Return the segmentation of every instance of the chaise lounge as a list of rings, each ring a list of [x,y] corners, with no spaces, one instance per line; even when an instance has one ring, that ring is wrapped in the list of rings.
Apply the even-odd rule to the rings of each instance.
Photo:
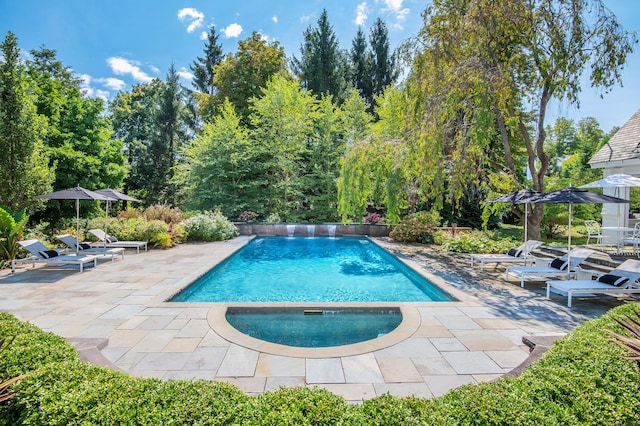
[[[534,240],[529,240],[516,248],[511,248],[507,253],[501,254],[472,254],[470,257],[471,261],[471,265],[473,268],[474,262],[478,262],[480,265],[480,270],[482,271],[486,263],[494,263],[498,264],[507,263],[520,263],[527,264],[527,256],[529,256],[533,250],[543,244],[543,241]]]
[[[614,269],[607,273],[600,276],[594,280],[553,280],[547,281],[547,297],[549,300],[551,292],[568,297],[567,307],[572,307],[572,296],[593,296],[596,294],[640,294],[640,287],[638,281],[640,278],[640,261],[629,259],[624,262]]]
[[[107,235],[103,230],[99,229],[92,229],[87,231],[100,240],[96,243],[92,243],[92,247],[124,248],[135,248],[138,254],[143,247],[145,251],[148,251],[148,242],[144,241],[121,241],[116,238],[112,236]]]
[[[106,257],[110,256],[112,261],[114,261],[116,255],[121,255],[124,260],[124,248],[97,248],[93,247],[88,243],[79,243],[76,238],[70,234],[63,234],[55,237],[65,244],[68,248],[74,252],[91,255]]]
[[[525,279],[536,279],[548,277],[560,277],[564,276],[570,278],[575,275],[576,268],[590,256],[595,250],[580,248],[575,248],[561,257],[555,258],[549,261],[547,265],[523,266],[510,266],[506,268],[505,275],[505,281],[509,280],[510,274],[520,279],[520,284],[523,288]]]
[[[32,263],[34,268],[36,263],[43,263],[47,265],[63,266],[64,265],[78,265],[81,273],[83,272],[85,264],[93,264],[94,268],[97,264],[98,256],[88,255],[81,255],[79,256],[62,254],[56,250],[50,249],[36,239],[19,241],[18,243],[33,255],[23,259],[15,259],[11,261],[11,265],[12,273],[15,273],[15,267],[17,263]]]

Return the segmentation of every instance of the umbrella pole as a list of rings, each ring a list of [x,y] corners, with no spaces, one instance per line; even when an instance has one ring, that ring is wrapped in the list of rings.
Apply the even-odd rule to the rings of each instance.
[[[79,240],[79,200],[77,197],[75,201],[76,211],[76,238],[78,242]],[[76,256],[79,254],[78,251],[78,245],[77,243],[75,248]]]
[[[529,203],[525,203],[525,209],[524,230],[524,238],[525,248],[528,238],[528,211]],[[527,264],[527,250],[525,250],[524,261],[525,267]]]
[[[569,203],[569,214],[568,235],[568,245],[567,274],[568,275],[567,279],[571,278],[570,277],[571,263],[571,235],[572,213],[572,203]]]

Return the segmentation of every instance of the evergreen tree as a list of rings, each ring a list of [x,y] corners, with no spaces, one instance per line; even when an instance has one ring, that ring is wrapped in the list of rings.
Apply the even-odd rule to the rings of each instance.
[[[352,47],[350,53],[350,58],[351,80],[352,84],[359,92],[361,97],[365,99],[368,105],[373,105],[373,57],[371,53],[367,48],[367,41],[364,32],[360,26],[355,37],[352,42]]]
[[[219,42],[219,36],[213,24],[210,28],[204,50],[204,57],[198,57],[192,64],[190,68],[194,75],[192,82],[193,86],[200,92],[211,96],[215,94],[216,88],[214,82],[215,73],[214,72],[215,67],[223,61],[223,53],[222,46]]]
[[[319,98],[323,95],[331,95],[340,104],[345,98],[347,66],[345,56],[340,50],[336,34],[329,22],[327,13],[324,9],[315,28],[310,26],[304,33],[304,41],[301,47],[301,59],[293,58],[293,66],[303,88],[312,91],[315,96]]]
[[[19,58],[20,52],[16,36],[9,31],[0,47],[2,59],[0,62],[0,152],[0,203],[15,213],[23,208],[37,206],[37,201],[32,197],[50,191],[54,176],[52,171],[48,167],[48,158],[43,152],[42,138],[45,130],[45,122],[39,117],[29,92],[25,69]]]
[[[379,17],[373,25],[370,31],[370,42],[373,53],[373,74],[372,91],[375,96],[382,94],[387,86],[392,83],[396,76],[395,67],[395,60],[390,52],[388,32],[386,25]]]

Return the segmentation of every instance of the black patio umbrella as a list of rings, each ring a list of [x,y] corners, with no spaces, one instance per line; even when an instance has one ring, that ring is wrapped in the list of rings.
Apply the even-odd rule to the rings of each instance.
[[[529,204],[533,202],[543,194],[537,191],[529,189],[522,189],[517,191],[499,196],[491,198],[485,200],[485,202],[502,202],[516,204],[525,204],[524,234],[524,241],[527,242],[528,220],[528,214]]]
[[[95,192],[108,197],[114,200],[130,201],[135,202],[140,202],[140,200],[129,196],[116,190],[109,188],[105,188],[95,191]],[[105,214],[105,229],[104,231],[106,235],[108,233],[108,229],[106,229],[108,223],[109,205],[109,199],[106,203]],[[104,242],[106,248],[106,242],[107,244],[106,238]]]
[[[47,199],[70,200],[75,200],[76,214],[76,236],[79,236],[79,200],[86,200],[113,201],[114,199],[108,196],[77,186],[78,187],[71,188],[37,196],[35,198]],[[76,255],[78,252],[78,247],[76,247]]]
[[[596,204],[609,203],[629,203],[629,200],[624,199],[601,194],[574,187],[570,187],[544,194],[534,201],[537,203],[558,203],[569,204],[568,242],[568,250],[571,251],[571,236],[572,208],[573,204],[584,203],[592,203]]]

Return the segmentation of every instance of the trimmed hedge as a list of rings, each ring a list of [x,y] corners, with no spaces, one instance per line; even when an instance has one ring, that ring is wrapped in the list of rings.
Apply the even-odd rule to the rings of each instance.
[[[0,424],[52,425],[83,424],[208,424],[289,425],[428,425],[493,424],[544,425],[640,424],[640,372],[635,362],[621,358],[626,351],[610,341],[605,329],[628,334],[611,319],[640,309],[639,303],[618,307],[600,318],[587,322],[558,342],[538,361],[517,378],[504,377],[494,382],[462,386],[436,399],[404,398],[385,395],[355,406],[321,388],[282,389],[254,397],[248,396],[232,385],[221,382],[175,380],[165,381],[137,378],[80,361],[72,346],[61,338],[19,321],[9,314],[0,314],[0,336],[19,335],[0,360],[0,378],[8,378],[24,373],[30,374],[16,386],[19,393],[0,406]]]

